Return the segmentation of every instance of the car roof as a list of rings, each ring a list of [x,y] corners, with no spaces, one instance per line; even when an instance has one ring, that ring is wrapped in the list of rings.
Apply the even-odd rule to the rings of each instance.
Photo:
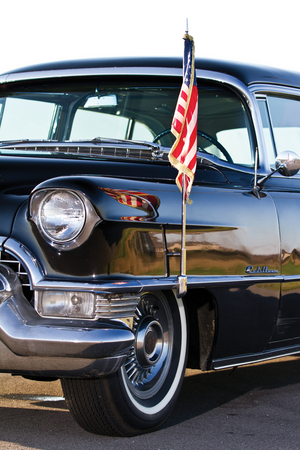
[[[58,71],[67,71],[71,74],[71,70],[85,69],[118,68],[168,68],[182,69],[182,58],[158,57],[137,57],[135,58],[119,58],[87,59],[51,62],[20,68],[4,73],[0,78],[2,82],[9,81],[13,81],[13,79],[26,79],[26,74],[30,74],[35,73],[35,78],[42,77],[44,72],[51,72],[54,77]],[[196,58],[195,63],[196,69],[224,73],[238,79],[246,85],[261,83],[285,85],[286,86],[300,87],[300,73],[275,68],[228,61]],[[24,74],[24,77],[19,75]]]

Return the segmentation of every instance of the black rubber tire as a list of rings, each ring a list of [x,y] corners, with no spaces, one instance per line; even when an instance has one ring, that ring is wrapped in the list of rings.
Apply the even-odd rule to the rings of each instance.
[[[132,436],[152,431],[162,425],[172,410],[178,396],[183,380],[187,355],[187,326],[185,310],[182,300],[170,292],[165,295],[161,292],[144,294],[138,306],[133,327],[136,334],[136,342],[124,366],[113,374],[96,379],[67,379],[61,380],[64,393],[68,408],[79,425],[86,430],[93,433],[114,436]],[[145,347],[150,351],[145,354]],[[142,340],[143,335],[149,337]]]

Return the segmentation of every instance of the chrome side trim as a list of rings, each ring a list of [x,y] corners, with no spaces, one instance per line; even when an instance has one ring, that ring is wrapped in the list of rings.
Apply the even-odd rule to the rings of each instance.
[[[235,357],[225,358],[213,360],[212,365],[213,370],[219,370],[227,368],[239,366],[243,365],[259,363],[260,362],[267,361],[272,359],[295,355],[300,353],[300,345],[293,346],[264,352],[256,354],[244,355]]]
[[[77,291],[84,291],[96,293],[107,293],[111,294],[124,293],[139,293],[142,291],[142,287],[141,283],[137,280],[129,281],[121,281],[102,282],[98,281],[97,283],[81,282],[73,282],[57,281],[41,280],[34,285],[35,290],[54,290]]]
[[[283,283],[298,282],[300,281],[300,275],[284,275],[282,281]]]
[[[78,291],[88,291],[98,293],[104,292],[113,294],[122,293],[139,293],[150,290],[170,290],[178,288],[178,281],[175,275],[170,277],[153,278],[119,282],[98,282],[97,284],[74,282],[40,281],[35,285],[35,289],[61,290]],[[187,276],[187,288],[196,288],[230,287],[235,287],[238,285],[253,285],[259,283],[280,283],[284,281],[282,276],[278,275],[255,275],[244,276],[240,275],[234,276]],[[300,280],[300,276],[297,278]]]
[[[218,276],[187,276],[187,288],[203,288],[226,287],[236,287],[240,285],[250,285],[266,283],[281,283],[283,279],[280,275],[263,275],[257,276],[248,275],[250,276],[235,275],[225,276],[222,275]],[[178,283],[177,277],[167,277],[169,278],[145,279],[140,279],[143,291],[148,290],[177,289]]]
[[[233,286],[233,287],[240,284],[245,285],[250,285],[258,283],[278,283],[282,282],[282,276],[280,275],[261,274],[262,275],[249,275],[241,276],[243,275],[213,276],[192,276],[188,278],[188,286],[191,287],[203,286],[210,287],[227,286],[225,287]]]

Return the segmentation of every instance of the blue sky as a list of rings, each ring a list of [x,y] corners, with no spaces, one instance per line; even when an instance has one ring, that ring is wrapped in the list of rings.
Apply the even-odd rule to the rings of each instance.
[[[183,46],[183,37],[187,17],[189,22],[189,31],[195,40],[197,57],[217,58],[275,66],[300,71],[298,9],[297,0],[286,0],[283,4],[268,0],[252,0],[248,3],[237,0],[220,0],[210,1],[196,0],[186,1],[152,0],[146,3],[139,0],[86,0],[80,3],[68,0],[52,0],[48,2],[33,0],[16,0],[1,5],[1,17],[0,22],[1,38],[0,74],[15,68],[42,62],[67,59],[128,56],[182,56]]]

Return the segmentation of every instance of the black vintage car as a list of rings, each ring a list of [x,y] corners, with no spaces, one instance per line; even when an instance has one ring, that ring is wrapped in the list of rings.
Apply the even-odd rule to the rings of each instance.
[[[174,141],[170,128],[182,81],[182,61],[178,59],[121,59],[65,62],[41,65],[13,71],[0,76],[0,260],[0,371],[43,380],[60,379],[68,406],[78,423],[89,432],[128,436],[153,430],[164,421],[172,409],[181,386],[186,366],[206,370],[227,368],[300,352],[300,181],[297,172],[300,166],[300,76],[282,71],[214,61],[195,60],[199,96],[197,169],[186,216],[186,259],[187,293],[183,297],[178,290],[182,231],[181,194],[175,183],[177,172],[168,162],[168,154]]]

